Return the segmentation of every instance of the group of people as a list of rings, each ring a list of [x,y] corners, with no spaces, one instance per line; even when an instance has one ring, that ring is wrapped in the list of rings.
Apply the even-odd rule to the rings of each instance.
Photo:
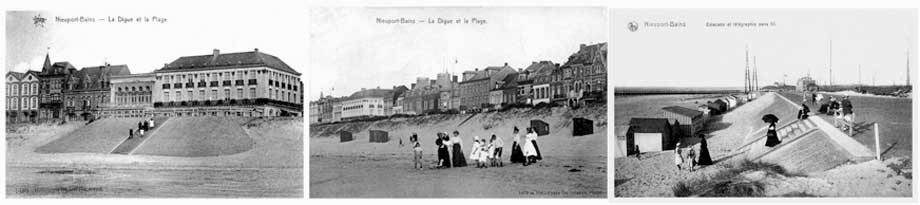
[[[490,166],[503,166],[502,155],[505,144],[502,138],[492,133],[491,137],[485,138],[474,136],[470,149],[469,158],[475,164],[477,168],[486,168]],[[437,153],[438,159],[436,167],[441,168],[462,167],[467,166],[467,160],[463,151],[463,140],[461,139],[459,131],[453,131],[452,135],[445,133],[438,133],[435,142],[438,151]],[[537,133],[531,128],[527,128],[527,135],[521,135],[519,129],[515,126],[512,132],[513,138],[510,161],[513,163],[523,163],[525,167],[538,161],[542,159],[537,143]],[[423,169],[424,167],[422,156],[423,149],[419,140],[417,133],[413,133],[409,138],[414,154],[414,168]]]
[[[854,119],[853,104],[850,100],[848,95],[844,95],[839,101],[837,97],[831,96],[828,103],[821,105],[819,112],[825,113],[825,114],[833,116],[835,127],[841,127],[845,131],[852,129],[852,124],[854,123]],[[812,98],[816,105],[822,101],[823,95],[817,94],[812,94],[812,96],[817,96]]]
[[[139,122],[138,121],[137,132],[133,129],[129,129],[129,133],[128,137],[129,139],[134,137],[136,133],[138,136],[143,136],[145,132],[146,132],[155,127],[154,119],[150,118],[149,119],[143,120]]]
[[[708,147],[705,135],[701,134],[698,137],[700,138],[699,149],[697,149],[695,145],[690,145],[683,149],[680,142],[677,143],[674,151],[675,155],[675,163],[679,172],[685,168],[692,172],[695,171],[696,167],[706,165],[712,165],[713,163],[708,150]],[[687,164],[686,167],[683,165]]]

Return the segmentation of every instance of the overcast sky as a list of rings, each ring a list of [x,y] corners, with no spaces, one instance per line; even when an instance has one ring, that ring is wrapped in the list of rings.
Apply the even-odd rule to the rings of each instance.
[[[583,44],[607,42],[608,36],[606,8],[600,7],[517,7],[431,8],[407,7],[403,8],[359,7],[316,7],[311,9],[310,42],[311,56],[310,99],[316,99],[321,92],[327,95],[334,89],[333,96],[345,96],[364,88],[391,88],[397,85],[410,85],[418,77],[436,78],[436,74],[445,70],[458,74],[465,70],[481,69],[488,66],[501,66],[506,62],[514,68],[522,68],[530,65],[532,61],[549,60],[561,64]],[[485,19],[485,24],[394,24],[378,23],[377,18],[392,19],[401,17],[407,19],[471,19]]]
[[[223,53],[253,51],[256,47],[262,52],[277,56],[299,72],[306,74],[307,62],[306,47],[307,41],[306,12],[281,12],[277,10],[260,8],[243,10],[221,9],[207,10],[206,14],[198,10],[184,10],[180,9],[160,10],[150,9],[144,10],[114,9],[97,11],[82,9],[61,11],[21,12],[8,12],[6,18],[7,57],[6,70],[25,71],[29,69],[40,71],[46,53],[50,47],[51,62],[68,61],[78,68],[102,65],[106,61],[111,64],[127,64],[133,73],[150,72],[182,56],[211,54],[213,49],[218,49]],[[67,18],[83,16],[91,18],[122,17],[149,17],[156,16],[166,18],[166,23],[104,23],[98,21],[94,23],[64,23],[55,21],[56,17]],[[47,19],[43,28],[33,24],[33,17],[39,15]]]
[[[696,9],[662,9],[654,10],[614,9],[611,18],[613,81],[615,86],[679,86],[708,87],[743,86],[745,61],[745,47],[749,48],[750,56],[757,56],[760,84],[765,85],[783,81],[783,74],[788,75],[786,83],[795,83],[794,79],[810,73],[821,85],[828,81],[829,52],[831,54],[834,84],[855,83],[860,81],[859,68],[861,64],[861,82],[870,85],[874,74],[878,84],[905,83],[908,48],[911,54],[911,75],[916,77],[917,54],[917,16],[916,9],[823,10],[805,9],[784,9],[764,10],[726,9],[718,10]],[[706,27],[706,22],[774,22],[775,26],[748,28]],[[685,22],[687,27],[648,27],[644,22],[669,22]],[[640,27],[633,33],[627,29],[628,22],[636,22]]]

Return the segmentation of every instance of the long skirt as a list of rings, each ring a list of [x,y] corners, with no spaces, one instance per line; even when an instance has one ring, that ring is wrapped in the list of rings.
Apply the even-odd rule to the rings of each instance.
[[[538,160],[542,160],[542,155],[539,148],[536,140],[534,140],[532,141],[534,149],[535,150],[537,154],[536,159]]]
[[[519,145],[515,142],[514,144],[513,142],[510,160],[513,163],[521,163],[525,162],[525,158],[522,151],[521,146]]]
[[[466,160],[460,144],[454,144],[453,147],[453,158],[451,161],[453,162],[453,166],[456,167],[462,167],[467,166]]]
[[[450,154],[446,146],[445,146],[438,149],[438,156],[439,162],[443,161],[443,164],[439,164],[439,166],[447,167],[451,167],[452,166],[451,163]]]
[[[765,146],[772,147],[776,145],[781,143],[781,142],[778,138],[777,134],[775,130],[769,130],[767,133],[767,139],[765,145]]]

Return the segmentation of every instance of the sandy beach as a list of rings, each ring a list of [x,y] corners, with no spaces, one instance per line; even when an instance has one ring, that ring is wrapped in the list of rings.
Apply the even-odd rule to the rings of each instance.
[[[469,114],[418,117],[410,119],[393,119],[367,123],[348,123],[312,126],[310,141],[310,198],[338,198],[342,197],[373,198],[424,198],[447,197],[526,198],[536,197],[551,198],[606,198],[606,110],[603,106],[573,110],[562,108],[535,110],[518,109],[505,112],[480,113],[473,116]],[[494,133],[505,140],[505,150],[503,156],[504,166],[479,169],[473,166],[445,169],[435,169],[436,149],[434,138],[436,132],[451,132],[458,130],[464,142],[464,151],[468,153],[474,136],[490,136]],[[544,159],[531,166],[509,163],[512,126],[527,127],[530,119],[541,119],[550,124],[550,134],[539,137],[539,145]],[[408,145],[399,146],[400,137],[406,145],[412,132],[418,133],[424,151],[425,169],[412,169],[412,152]],[[595,124],[594,134],[582,136],[571,136],[571,117],[582,117],[593,120]],[[388,143],[368,143],[367,129],[377,129],[388,131],[391,139]],[[354,130],[355,141],[341,142],[333,130]]]

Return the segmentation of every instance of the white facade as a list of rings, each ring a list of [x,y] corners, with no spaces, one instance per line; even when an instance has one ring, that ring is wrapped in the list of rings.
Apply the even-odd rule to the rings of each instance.
[[[341,118],[344,119],[360,117],[387,116],[385,103],[385,99],[382,97],[367,97],[363,98],[360,98],[348,100],[342,102],[342,111]]]
[[[551,97],[552,95],[549,84],[538,84],[540,85],[535,85],[532,87],[533,95],[533,99],[532,103],[535,105],[541,103],[550,103]]]

